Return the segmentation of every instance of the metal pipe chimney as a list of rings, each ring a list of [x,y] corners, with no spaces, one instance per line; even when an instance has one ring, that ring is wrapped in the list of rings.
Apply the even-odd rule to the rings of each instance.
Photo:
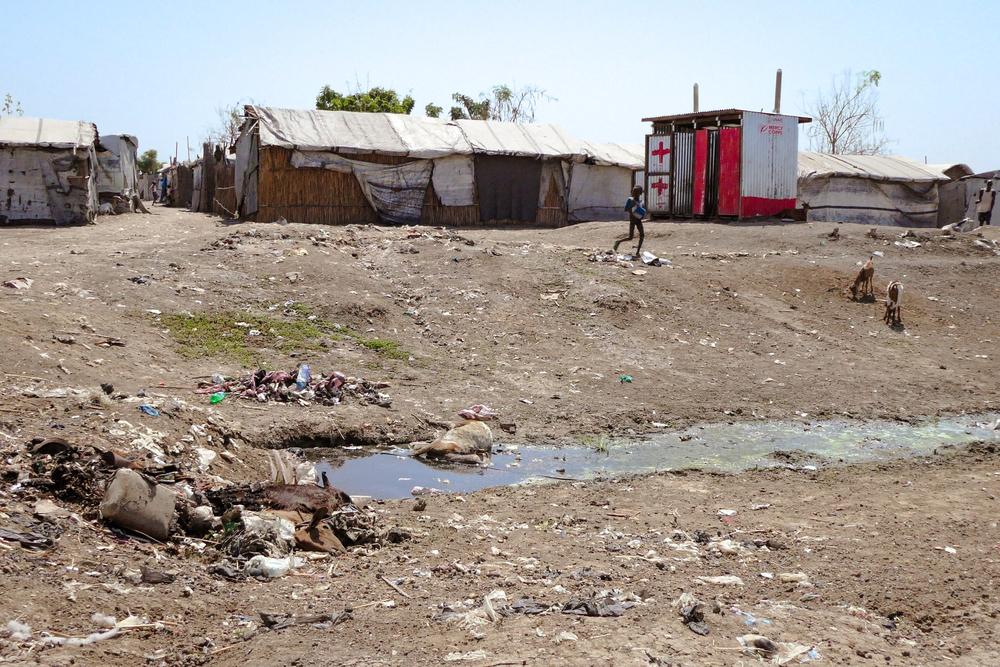
[[[699,112],[699,87],[698,83],[694,83],[693,88],[693,112]]]
[[[782,76],[782,70],[778,69],[776,73],[775,86],[774,113],[780,113],[781,109],[781,98]]]

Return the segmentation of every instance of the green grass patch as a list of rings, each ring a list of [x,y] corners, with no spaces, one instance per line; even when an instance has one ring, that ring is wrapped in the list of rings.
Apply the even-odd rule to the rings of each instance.
[[[180,354],[187,357],[225,357],[248,367],[264,365],[266,352],[273,350],[283,353],[314,351],[321,348],[320,341],[349,339],[387,359],[406,360],[410,355],[396,342],[388,339],[370,338],[315,315],[308,305],[300,303],[288,304],[282,311],[264,312],[223,311],[219,312],[186,314],[163,314],[160,319],[178,346]]]
[[[602,454],[609,455],[610,451],[610,440],[607,435],[601,434],[594,436],[584,436],[580,441],[582,445],[593,449],[597,452]]]
[[[409,353],[402,349],[396,341],[375,338],[371,339],[356,337],[355,339],[360,345],[381,355],[391,359],[404,360],[409,358]]]

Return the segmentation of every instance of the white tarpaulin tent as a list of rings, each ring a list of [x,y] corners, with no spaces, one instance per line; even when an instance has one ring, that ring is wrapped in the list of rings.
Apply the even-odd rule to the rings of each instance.
[[[97,162],[96,151],[97,129],[93,123],[22,117],[0,117],[0,193],[0,223],[51,221],[60,225],[93,221],[98,205],[96,179]]]
[[[137,160],[138,139],[130,135],[102,135],[99,140],[97,154],[98,164],[97,185],[99,195],[107,193],[116,195],[129,194],[136,191],[138,179]]]
[[[808,220],[813,221],[835,221],[879,225],[933,227],[938,225],[939,184],[951,180],[944,172],[949,167],[940,165],[925,165],[902,157],[853,155],[833,155],[805,152],[798,154],[798,207],[808,207]]]
[[[556,125],[467,120],[450,121],[396,114],[277,109],[247,106],[248,119],[237,145],[236,178],[239,207],[244,216],[258,212],[260,156],[256,151],[274,147],[291,151],[290,166],[295,169],[325,169],[354,175],[367,201],[380,219],[392,222],[419,222],[423,204],[422,192],[430,182],[443,207],[481,206],[482,216],[518,214],[520,220],[527,210],[543,209],[561,211],[564,221],[624,218],[623,206],[631,188],[633,170],[643,167],[642,147],[587,142],[576,139]],[[504,158],[563,162],[562,175],[554,179],[552,169],[531,170],[533,187],[525,187],[526,163],[511,161],[507,172],[494,160]],[[427,166],[383,165],[352,158],[372,154],[424,161]],[[323,204],[298,201],[260,206],[306,209],[301,216]],[[505,172],[518,181],[516,185],[505,184]],[[511,205],[496,198],[517,198]]]

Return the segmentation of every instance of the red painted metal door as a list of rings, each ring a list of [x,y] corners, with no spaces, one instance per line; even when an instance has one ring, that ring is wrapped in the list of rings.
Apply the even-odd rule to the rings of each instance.
[[[739,127],[725,127],[720,129],[719,144],[719,181],[718,212],[720,216],[739,216],[740,193],[741,179],[740,173],[741,157],[741,136]]]
[[[706,189],[706,180],[708,165],[708,130],[702,129],[696,131],[694,151],[693,203],[693,215],[705,215]]]

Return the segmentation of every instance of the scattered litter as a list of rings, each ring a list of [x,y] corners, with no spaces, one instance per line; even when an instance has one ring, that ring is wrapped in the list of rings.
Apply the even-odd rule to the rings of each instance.
[[[28,639],[32,636],[32,631],[30,626],[15,620],[9,620],[5,627],[7,633],[10,640],[15,641],[23,641]]]
[[[648,266],[672,266],[670,260],[658,257],[648,251],[643,251],[640,258],[643,263]]]
[[[547,612],[549,607],[538,603],[528,598],[522,598],[515,601],[511,607],[511,611],[527,615],[532,615],[541,614]]]
[[[274,558],[261,555],[257,555],[246,562],[245,571],[248,576],[257,577],[267,579],[279,578],[286,575],[294,568],[300,567],[306,563],[302,558],[291,556],[284,558]]]
[[[139,410],[145,414],[152,417],[156,417],[160,416],[160,412],[155,406],[148,404],[142,404],[138,406]]]
[[[902,241],[895,241],[894,244],[896,246],[912,249],[916,248],[921,247],[922,244],[916,241],[910,240],[906,240]]]
[[[777,576],[778,580],[787,583],[796,583],[800,585],[809,585],[809,576],[802,572],[797,572],[795,573],[779,573]]]
[[[100,505],[100,514],[103,519],[124,528],[135,531],[160,541],[166,540],[169,535],[169,526],[174,513],[175,494],[166,488],[149,480],[131,469],[122,468],[117,471],[108,486]]]
[[[731,509],[721,509],[716,513],[721,517],[731,517],[737,515],[737,510]]]
[[[732,575],[722,575],[718,576],[701,576],[695,577],[695,581],[706,584],[719,585],[732,585],[741,586],[743,585],[743,581],[740,577]]]
[[[632,271],[632,274],[638,276],[642,276],[647,274],[647,271],[642,269],[637,269]]]
[[[949,546],[945,546],[942,550],[950,554],[957,554],[957,549],[953,547]]]
[[[618,377],[620,383],[624,384],[633,382],[633,376],[627,374],[623,374]]]
[[[346,610],[337,614],[325,613],[299,616],[292,614],[282,614],[263,612],[257,612],[264,626],[273,631],[277,631],[289,627],[297,625],[310,625],[320,628],[327,629],[353,618],[352,611]]]
[[[389,386],[385,383],[368,381],[362,378],[349,377],[337,371],[327,376],[311,374],[307,366],[303,365],[293,371],[269,371],[262,369],[238,379],[232,379],[220,384],[216,383],[204,385],[198,389],[196,393],[211,394],[213,403],[217,403],[229,393],[241,398],[266,402],[270,401],[297,402],[303,406],[314,400],[323,405],[338,405],[348,396],[359,399],[362,403],[387,407],[391,406],[392,398],[379,390]]]
[[[733,614],[743,619],[746,626],[751,627],[758,625],[768,625],[773,624],[771,620],[764,618],[759,618],[750,612],[741,611],[738,607],[732,607],[731,610]]]
[[[458,412],[458,416],[464,419],[472,421],[486,421],[496,419],[498,414],[488,406],[481,404],[475,404]]]
[[[480,605],[472,607],[469,601],[458,603],[442,604],[438,613],[434,615],[434,620],[450,622],[454,622],[462,629],[468,631],[474,638],[480,638],[484,636],[481,631],[481,627],[498,623],[501,617],[510,611],[506,594],[503,590],[497,589],[485,595]]]
[[[553,639],[556,644],[569,641],[578,641],[578,636],[572,632],[566,631],[562,631]]]
[[[685,625],[696,634],[704,636],[709,634],[709,627],[704,621],[704,616],[703,605],[699,600],[689,593],[685,592],[674,603],[674,607],[678,610]]]
[[[474,661],[487,659],[488,653],[484,650],[480,649],[473,651],[469,651],[465,653],[455,652],[448,653],[444,658],[444,662]]]
[[[222,391],[218,391],[220,392],[215,392],[210,395],[210,404],[214,405],[219,403],[223,401],[226,397],[226,393]]]
[[[793,661],[806,662],[820,659],[820,653],[813,647],[791,642],[775,642],[762,635],[748,634],[737,638],[745,653],[771,660],[772,664],[783,665]]]
[[[20,277],[10,280],[4,281],[3,286],[15,289],[29,289],[33,283],[33,279]]]
[[[628,599],[618,590],[601,592],[588,599],[573,599],[562,606],[562,613],[566,614],[596,617],[620,617],[630,608],[639,603]]]

